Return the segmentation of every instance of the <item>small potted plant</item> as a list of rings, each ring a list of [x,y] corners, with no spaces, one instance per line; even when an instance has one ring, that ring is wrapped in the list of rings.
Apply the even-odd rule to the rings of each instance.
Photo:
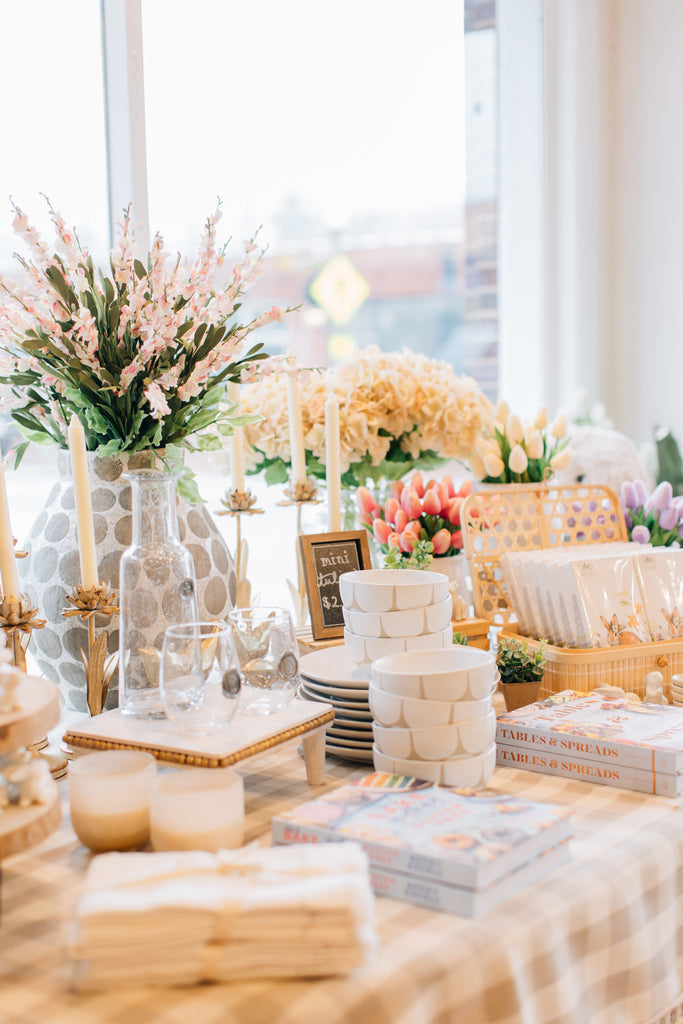
[[[501,684],[507,711],[523,707],[538,700],[541,681],[544,673],[546,640],[542,640],[538,647],[531,648],[526,640],[505,637],[498,640],[497,662],[501,679]]]

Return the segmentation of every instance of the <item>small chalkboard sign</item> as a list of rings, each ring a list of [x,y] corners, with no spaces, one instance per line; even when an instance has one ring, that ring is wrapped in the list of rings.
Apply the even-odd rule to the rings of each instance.
[[[356,570],[372,568],[367,534],[365,530],[334,533],[300,535],[299,542],[311,622],[313,640],[343,637],[344,623],[338,578],[344,573]]]

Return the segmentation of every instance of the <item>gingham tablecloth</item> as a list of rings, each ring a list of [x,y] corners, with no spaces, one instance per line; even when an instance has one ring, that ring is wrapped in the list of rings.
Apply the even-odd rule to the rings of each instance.
[[[621,1024],[683,1020],[683,814],[675,801],[509,769],[497,769],[491,785],[495,790],[573,806],[574,834],[571,863],[479,918],[471,919],[426,910],[384,898],[377,899],[380,946],[375,962],[351,978],[306,982],[257,982],[186,989],[126,990],[83,996],[70,991],[66,938],[89,855],[76,840],[68,821],[39,847],[3,863],[0,933],[0,1021],[4,1024],[151,1024],[342,1024]],[[245,767],[248,839],[268,837],[271,815],[312,797],[301,758],[293,746],[271,753]],[[327,757],[328,786],[335,786],[368,770]]]

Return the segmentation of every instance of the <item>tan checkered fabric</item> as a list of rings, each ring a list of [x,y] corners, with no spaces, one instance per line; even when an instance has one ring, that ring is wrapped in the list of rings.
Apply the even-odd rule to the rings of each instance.
[[[380,950],[373,964],[352,978],[281,983],[268,981],[172,990],[130,990],[81,997],[70,991],[66,938],[89,853],[76,841],[68,821],[39,848],[3,863],[0,939],[0,1024],[243,1024],[565,1024],[668,1024],[683,1019],[683,813],[675,801],[509,769],[497,769],[491,788],[536,799],[572,804],[575,830],[571,863],[477,919],[433,912],[379,897],[377,902]],[[268,836],[272,814],[311,798],[303,763],[293,746],[265,755],[245,768],[248,840]],[[367,771],[327,757],[329,787]]]

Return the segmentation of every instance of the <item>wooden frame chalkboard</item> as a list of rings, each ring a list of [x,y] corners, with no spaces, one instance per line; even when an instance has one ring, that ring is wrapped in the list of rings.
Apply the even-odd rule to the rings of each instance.
[[[319,534],[303,534],[298,537],[311,622],[313,640],[342,637],[345,630],[339,586],[339,576],[346,572],[371,568],[371,558],[366,530]]]

